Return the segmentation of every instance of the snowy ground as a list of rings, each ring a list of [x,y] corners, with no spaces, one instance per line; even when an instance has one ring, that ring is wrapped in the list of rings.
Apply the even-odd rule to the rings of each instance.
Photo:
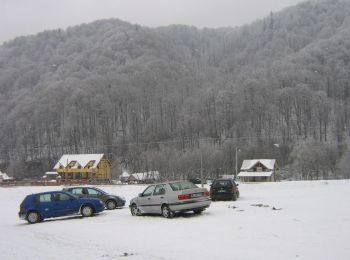
[[[316,260],[327,259],[350,260],[350,181],[339,181],[291,182],[240,185],[241,198],[235,202],[213,202],[210,208],[200,216],[184,214],[171,219],[165,219],[159,216],[132,217],[127,206],[121,210],[106,211],[92,218],[71,217],[45,221],[31,226],[18,218],[19,204],[27,194],[56,189],[51,187],[32,187],[0,188],[0,258],[5,260],[12,259],[163,259],[240,259],[261,259],[278,260],[295,259]],[[128,201],[144,189],[144,186],[105,186],[104,189],[112,193],[123,195]],[[262,204],[266,207],[251,206],[252,204]],[[281,210],[273,210],[272,206],[276,208]]]

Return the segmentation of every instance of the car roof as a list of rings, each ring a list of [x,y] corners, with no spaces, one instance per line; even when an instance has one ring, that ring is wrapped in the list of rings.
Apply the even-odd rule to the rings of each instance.
[[[64,189],[68,189],[79,188],[98,188],[94,186],[66,186],[68,187],[64,187]]]
[[[174,181],[169,181],[156,183],[150,184],[147,186],[156,185],[169,184],[173,183],[184,182],[191,182],[188,180],[176,180]]]
[[[69,194],[69,193],[66,192],[61,190],[58,190],[54,191],[49,191],[37,193],[30,194],[29,196],[32,195],[38,195],[47,194],[56,193],[60,192],[61,194],[61,192]]]

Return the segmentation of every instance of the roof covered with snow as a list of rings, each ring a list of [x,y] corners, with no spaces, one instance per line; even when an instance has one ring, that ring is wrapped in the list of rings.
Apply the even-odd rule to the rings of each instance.
[[[120,176],[120,178],[126,178],[130,176],[131,175],[127,172],[123,172]]]
[[[270,177],[273,173],[272,171],[268,171],[266,172],[240,172],[238,175],[238,177]]]
[[[273,170],[275,168],[276,160],[274,159],[256,159],[252,160],[244,160],[242,164],[241,170],[249,170],[253,167],[258,163],[260,162],[262,164],[268,169]]]
[[[45,175],[58,175],[58,173],[56,172],[46,172]]]
[[[61,158],[56,164],[53,169],[58,169],[61,167],[59,166],[67,167],[70,162],[74,161],[78,162],[71,168],[77,168],[78,166],[85,167],[89,162],[94,161],[90,168],[96,168],[97,166],[100,162],[104,155],[105,154],[66,154],[61,157]]]
[[[160,177],[160,175],[158,171],[151,171],[147,172],[141,173],[135,173],[131,175],[135,178],[135,179],[140,181],[149,180],[158,180]]]
[[[14,178],[10,177],[5,173],[2,173],[0,170],[0,179],[3,180],[10,180]]]

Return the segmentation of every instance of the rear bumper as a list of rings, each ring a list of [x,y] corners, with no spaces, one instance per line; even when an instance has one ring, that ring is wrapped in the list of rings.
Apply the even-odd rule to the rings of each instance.
[[[211,199],[214,200],[231,200],[233,198],[234,194],[235,193],[214,193],[216,194],[211,194]]]
[[[170,209],[173,211],[177,212],[194,210],[195,209],[204,209],[209,207],[211,203],[211,201],[209,198],[204,200],[198,201],[188,201],[169,204]]]

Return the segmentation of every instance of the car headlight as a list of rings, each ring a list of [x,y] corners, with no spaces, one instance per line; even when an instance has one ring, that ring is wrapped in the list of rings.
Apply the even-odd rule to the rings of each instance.
[[[99,201],[101,205],[104,205],[103,201],[99,200],[101,201]]]

